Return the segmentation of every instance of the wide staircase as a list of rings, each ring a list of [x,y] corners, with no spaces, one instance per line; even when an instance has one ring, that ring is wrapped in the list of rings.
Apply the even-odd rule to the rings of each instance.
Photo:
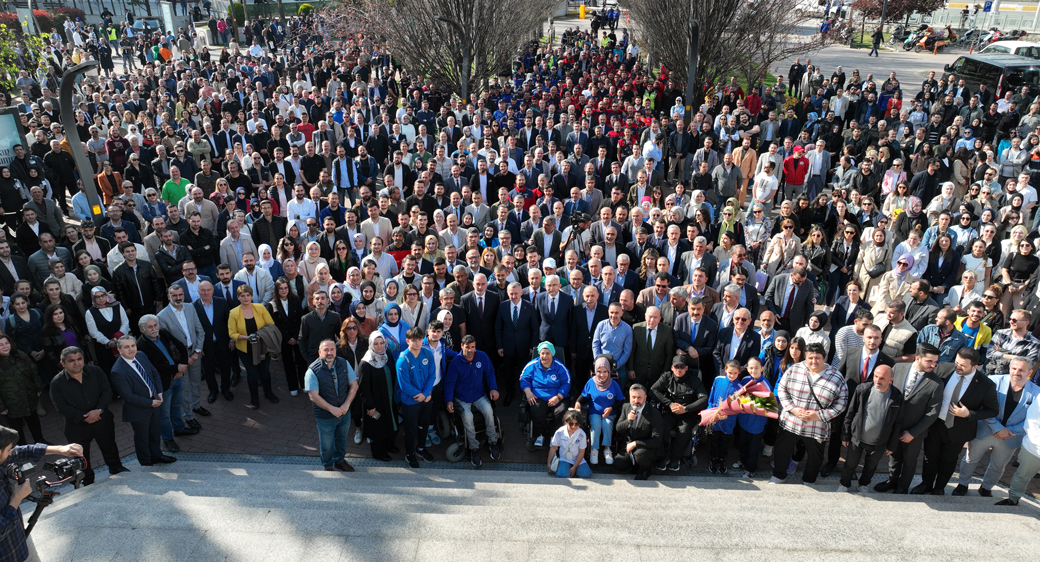
[[[32,535],[43,561],[354,561],[596,560],[651,561],[800,559],[927,560],[1035,560],[1040,526],[1036,501],[1026,498],[1016,509],[992,505],[1007,492],[998,487],[995,498],[981,498],[972,490],[966,498],[838,493],[836,478],[821,479],[815,487],[801,485],[799,473],[782,485],[707,474],[655,476],[643,483],[626,476],[601,473],[588,480],[559,480],[533,465],[487,465],[481,470],[444,463],[425,464],[420,471],[355,459],[356,473],[324,472],[314,459],[182,454],[178,463],[145,469],[129,461],[130,473],[99,477],[97,484],[74,491],[68,488],[44,514]]]

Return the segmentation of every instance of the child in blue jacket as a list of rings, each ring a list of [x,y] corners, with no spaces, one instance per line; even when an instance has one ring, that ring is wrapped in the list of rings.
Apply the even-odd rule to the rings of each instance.
[[[709,470],[715,474],[725,474],[727,470],[725,463],[730,437],[733,433],[737,421],[735,416],[723,418],[712,426],[712,432],[709,439],[711,459]],[[709,396],[709,408],[719,407],[730,396],[743,386],[740,382],[741,364],[735,360],[730,360],[725,365],[724,375],[715,378]]]

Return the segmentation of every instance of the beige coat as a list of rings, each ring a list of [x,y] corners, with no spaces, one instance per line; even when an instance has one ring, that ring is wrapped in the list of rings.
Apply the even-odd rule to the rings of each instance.
[[[886,270],[889,269],[893,251],[891,246],[886,243],[878,256],[874,245],[871,241],[870,245],[861,247],[860,253],[856,265],[855,274],[863,286],[866,295],[871,295],[871,291],[878,285],[884,275],[880,275],[872,279],[868,273],[872,269],[879,264],[884,264]]]

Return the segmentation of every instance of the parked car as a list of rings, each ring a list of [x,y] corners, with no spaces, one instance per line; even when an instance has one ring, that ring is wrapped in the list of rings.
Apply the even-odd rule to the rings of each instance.
[[[1019,91],[1023,85],[1035,90],[1040,88],[1040,60],[1017,55],[1000,53],[980,53],[961,56],[954,63],[945,65],[943,79],[947,79],[952,73],[959,79],[963,78],[967,85],[974,87],[985,82],[998,99],[1007,91]]]
[[[135,33],[140,32],[148,32],[148,33],[159,30],[161,31],[164,27],[159,19],[152,19],[142,18],[134,20],[133,28]]]
[[[1026,41],[999,41],[989,45],[981,51],[981,54],[1001,53],[1017,55],[1035,59],[1040,59],[1040,44]]]

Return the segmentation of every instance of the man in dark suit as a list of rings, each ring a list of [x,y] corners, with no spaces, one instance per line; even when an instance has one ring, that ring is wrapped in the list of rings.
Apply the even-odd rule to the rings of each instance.
[[[794,334],[799,329],[807,324],[809,317],[814,310],[813,301],[813,288],[806,282],[807,274],[806,268],[796,267],[788,274],[781,274],[774,277],[770,282],[765,293],[766,308],[775,314],[779,328]]]
[[[573,308],[568,347],[572,364],[571,371],[571,394],[574,399],[581,394],[590,375],[594,358],[592,348],[595,331],[600,322],[608,320],[608,306],[599,302],[600,296],[598,289],[592,286],[587,286],[582,289],[582,300],[584,306]]]
[[[467,324],[467,334],[475,336],[477,349],[484,352],[490,357],[498,358],[495,336],[495,326],[497,313],[501,301],[498,294],[493,291],[488,291],[488,280],[485,274],[480,273],[474,276],[473,283],[474,290],[462,296],[461,305],[466,314]]]
[[[534,305],[522,298],[523,290],[519,283],[513,282],[507,288],[508,301],[500,303],[495,324],[495,332],[498,356],[504,358],[501,369],[497,372],[498,378],[498,388],[505,393],[504,405],[509,406],[515,396],[521,371],[530,360],[539,330],[539,320]]]
[[[874,490],[882,493],[892,491],[901,494],[907,494],[915,472],[918,459],[930,427],[937,418],[943,396],[943,387],[934,374],[934,370],[938,362],[939,350],[930,344],[919,344],[915,361],[910,363],[900,363],[893,367],[893,385],[903,392],[904,400],[900,419],[895,430],[899,436],[899,440],[889,460],[889,476],[887,480],[874,486]]]
[[[228,321],[230,306],[223,298],[217,298],[213,284],[204,280],[199,286],[199,298],[192,303],[206,336],[203,351],[203,373],[209,389],[208,403],[214,402],[219,391],[228,402],[234,398],[230,388],[230,365],[231,359]],[[220,375],[219,386],[216,377],[218,370]]]
[[[892,384],[892,368],[888,365],[877,365],[873,370],[870,381],[860,385],[854,390],[850,389],[849,407],[843,415],[844,421],[841,425],[840,443],[847,447],[846,461],[840,477],[839,491],[848,491],[860,460],[864,457],[864,469],[858,481],[861,487],[869,486],[878,464],[886,452],[894,451],[899,441],[896,425],[902,409],[903,393]],[[879,417],[869,415],[868,409],[884,406],[884,415]]]
[[[661,323],[661,310],[656,306],[647,306],[645,316],[645,321],[633,325],[633,341],[632,350],[627,367],[628,377],[622,382],[622,387],[626,388],[636,383],[640,383],[644,386],[652,385],[661,374],[667,370],[674,352],[675,347],[671,329]]]
[[[0,287],[5,295],[12,295],[15,290],[15,285],[18,280],[28,279],[32,279],[31,275],[28,268],[26,259],[16,255],[12,255],[10,243],[5,240],[0,242]],[[15,270],[17,277],[11,273],[10,269],[12,266]]]
[[[532,240],[532,245],[538,249],[540,256],[553,258],[558,263],[563,263],[563,255],[560,246],[562,241],[561,232],[556,226],[553,217],[549,216],[542,219],[542,228],[533,231]]]
[[[614,466],[619,472],[626,472],[633,469],[637,470],[636,480],[645,480],[649,478],[657,461],[665,455],[665,425],[662,415],[654,408],[647,404],[647,387],[639,383],[633,383],[629,389],[629,401],[623,405],[615,428],[617,433],[618,451]]]
[[[695,268],[700,267],[704,269],[709,280],[715,280],[719,265],[717,259],[713,253],[707,251],[707,245],[706,238],[699,236],[693,241],[693,249],[683,253],[679,260],[680,269],[676,276],[680,278],[684,283],[689,283],[691,273]]]
[[[111,374],[112,384],[116,392],[122,399],[122,420],[130,423],[134,434],[135,451],[141,466],[151,466],[155,463],[171,463],[176,461],[175,457],[163,454],[160,444],[160,408],[163,402],[162,383],[159,374],[143,353],[138,352],[136,342],[133,336],[123,336],[117,341],[120,359],[115,362]]]
[[[858,385],[871,383],[874,374],[878,368],[883,366],[894,367],[893,359],[881,351],[880,347],[882,342],[881,329],[874,325],[870,325],[863,330],[863,346],[848,350],[838,363],[837,368],[845,377],[850,397],[854,393]],[[845,420],[846,413],[841,413],[831,424],[832,431],[827,453],[827,459],[820,472],[821,476],[828,476],[836,465],[840,457],[842,442],[849,440],[843,437],[843,432],[847,431]],[[897,389],[902,396],[901,389]]]
[[[717,372],[714,361],[714,352],[716,347],[719,328],[716,322],[704,314],[705,309],[703,301],[698,297],[689,297],[687,304],[687,310],[676,317],[673,329],[673,336],[678,353],[686,355],[689,366],[694,369],[699,369],[702,381],[707,389],[714,382]]]
[[[922,483],[912,489],[910,494],[944,495],[945,489],[955,470],[964,445],[976,436],[979,421],[995,417],[999,412],[996,384],[978,369],[979,353],[972,347],[964,347],[957,351],[952,367],[946,362],[937,368],[936,374],[943,389],[942,401],[936,421],[931,427],[924,441],[924,463],[922,469]]]
[[[545,291],[538,294],[535,300],[535,306],[539,314],[540,322],[538,336],[538,342],[547,341],[554,344],[558,357],[567,357],[566,347],[569,342],[568,330],[571,326],[571,317],[574,306],[574,299],[560,292],[561,285],[559,275],[548,275],[545,280]]]
[[[735,360],[745,366],[750,358],[759,356],[761,349],[761,337],[753,330],[751,312],[745,308],[741,308],[734,312],[731,326],[721,329],[718,334],[713,356],[714,362],[717,369],[717,376],[724,376],[723,366],[730,360]]]

